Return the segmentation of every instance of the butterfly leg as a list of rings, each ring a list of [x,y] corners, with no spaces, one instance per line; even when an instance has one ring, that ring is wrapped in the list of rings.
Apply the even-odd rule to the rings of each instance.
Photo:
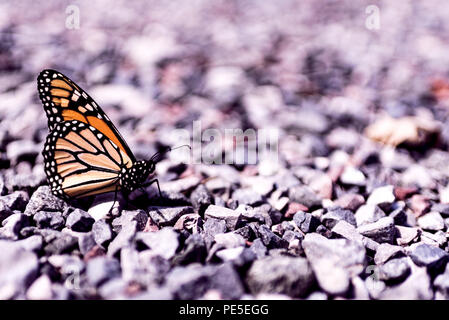
[[[153,184],[154,183],[158,184],[157,185],[158,190],[159,194],[159,198],[160,196],[162,199],[162,195],[158,179],[154,179],[146,183],[141,187],[144,188],[145,188]]]
[[[116,187],[114,194],[114,198],[113,203],[111,207],[108,212],[107,216],[110,217],[114,216],[112,212],[116,202],[117,202],[118,187]]]

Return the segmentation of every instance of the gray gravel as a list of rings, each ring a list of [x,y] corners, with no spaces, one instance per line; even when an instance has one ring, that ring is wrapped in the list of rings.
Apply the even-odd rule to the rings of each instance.
[[[102,1],[80,3],[81,27],[75,31],[64,27],[65,7],[55,0],[26,5],[4,3],[0,34],[0,299],[256,299],[260,298],[311,299],[449,299],[449,93],[449,46],[445,32],[449,27],[449,4],[435,0],[413,3],[393,1],[380,5],[381,25],[378,31],[365,26],[368,2],[259,1],[129,2],[118,0],[105,16]],[[182,144],[174,129],[193,131],[195,121],[201,121],[202,129],[278,129],[278,160],[260,155],[256,164],[180,163],[177,149],[163,156],[155,168],[163,197],[154,185],[126,196],[120,193],[113,208],[113,193],[69,202],[53,196],[46,180],[41,151],[48,131],[46,117],[36,90],[36,75],[45,68],[54,68],[71,77],[99,103],[118,128],[138,159],[147,159],[157,151]],[[225,136],[218,155],[231,156],[236,142]]]

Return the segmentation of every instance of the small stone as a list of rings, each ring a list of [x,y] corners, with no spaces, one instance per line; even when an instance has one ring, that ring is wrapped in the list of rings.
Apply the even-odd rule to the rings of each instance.
[[[378,299],[389,300],[427,300],[432,299],[433,295],[433,291],[431,287],[431,279],[427,273],[425,268],[417,268],[411,267],[412,270],[410,275],[401,284],[390,287],[385,288],[379,295]]]
[[[315,263],[322,259],[329,259],[333,261],[334,265],[344,268],[350,276],[356,275],[363,271],[363,263],[364,265],[366,251],[362,244],[345,239],[328,239],[316,233],[311,233],[306,235],[302,243],[306,256],[313,268]]]
[[[42,276],[35,280],[32,284],[28,289],[26,294],[27,298],[27,299],[34,300],[48,300],[52,299],[52,292],[51,281],[47,275],[42,275]]]
[[[309,209],[305,206],[299,203],[295,202],[290,202],[288,205],[288,207],[284,215],[284,216],[286,219],[290,219],[299,211],[303,211],[307,212]]]
[[[148,214],[143,210],[123,210],[120,216],[121,217],[115,218],[112,222],[112,227],[114,232],[118,233],[120,232],[122,227],[132,221],[135,221],[137,224],[137,229],[138,231],[142,231],[145,227],[148,219]]]
[[[187,239],[184,245],[184,249],[173,258],[173,264],[178,265],[185,265],[190,263],[197,262],[203,263],[207,256],[206,244],[203,238],[200,234],[191,234]]]
[[[163,192],[165,193],[164,197],[170,199],[176,199],[181,200],[185,203],[188,203],[188,199],[182,196],[184,192],[194,189],[200,182],[200,177],[193,175],[189,175],[191,176],[170,181],[164,183],[163,188]]]
[[[190,199],[192,203],[195,210],[195,211],[199,212],[203,214],[207,207],[213,203],[213,196],[203,184],[200,184],[191,194]]]
[[[392,203],[395,201],[394,188],[391,184],[386,186],[380,187],[373,190],[367,201],[367,204],[377,205],[387,203]]]
[[[312,216],[312,214],[301,211],[299,211],[294,215],[293,220],[298,227],[299,229],[305,233],[314,232],[319,225],[320,225],[320,221],[316,217]]]
[[[352,211],[356,211],[359,207],[365,203],[365,200],[363,196],[358,194],[348,193],[340,197],[335,201],[335,205],[348,210]]]
[[[8,217],[14,213],[4,202],[0,201],[0,224]]]
[[[438,292],[442,294],[445,299],[449,299],[449,264],[447,264],[444,273],[441,274],[437,276],[434,282],[434,285]]]
[[[155,253],[168,260],[172,258],[175,254],[179,246],[179,234],[172,227],[166,227],[156,232],[139,232],[136,237],[136,241],[140,242],[150,249]]]
[[[404,250],[403,248],[399,246],[395,246],[387,243],[383,243],[378,246],[374,259],[374,262],[378,265],[386,263],[389,260],[394,258],[401,257],[405,255]]]
[[[349,240],[358,242],[363,244],[363,239],[364,237],[357,232],[356,228],[352,225],[343,220],[337,222],[337,224],[333,227],[331,231],[336,234],[344,238]]]
[[[29,217],[21,213],[16,213],[11,215],[2,222],[2,228],[0,228],[0,238],[2,237],[7,239],[16,240],[17,240],[20,234],[21,230],[28,226],[29,226]]]
[[[416,265],[423,267],[427,267],[431,272],[436,273],[439,271],[443,270],[447,263],[448,259],[448,254],[443,250],[437,247],[432,246],[427,244],[420,244],[410,253],[410,257]]]
[[[223,299],[239,299],[243,294],[244,290],[239,277],[237,273],[229,263],[225,263],[221,265],[213,265],[203,266],[196,264],[192,264],[186,267],[176,267],[166,276],[166,285],[177,299],[197,299],[203,296],[208,290],[217,290],[222,298]]]
[[[438,212],[442,215],[446,217],[449,217],[449,203],[436,203],[432,205],[431,210],[431,211]]]
[[[289,189],[289,196],[290,200],[301,204],[307,207],[308,208],[313,208],[317,207],[321,205],[321,200],[315,192],[310,188],[306,186],[302,185],[298,185]]]
[[[290,201],[288,197],[280,197],[279,199],[270,202],[276,210],[282,211],[283,209],[287,207]]]
[[[430,203],[426,196],[420,195],[421,194],[416,194],[411,197],[410,202],[410,207],[413,211],[416,217],[418,217],[424,214],[429,211],[430,207]]]
[[[110,299],[108,300],[116,299],[114,300],[121,299],[125,299],[127,298],[126,291],[129,287],[127,281],[121,278],[115,278],[108,281],[101,285],[98,291],[100,295],[103,299]]]
[[[95,221],[88,213],[80,209],[76,209],[68,215],[66,222],[66,226],[74,231],[82,232],[86,232],[91,230],[93,225]]]
[[[312,264],[313,269],[318,282],[321,288],[328,293],[334,295],[339,295],[343,294],[348,291],[350,283],[350,279],[347,271],[341,266],[335,265],[332,259],[322,258],[324,259],[319,259]]]
[[[364,174],[359,170],[358,169],[351,166],[347,166],[344,170],[340,177],[340,179],[342,183],[350,185],[363,186],[366,184],[366,178]]]
[[[395,187],[394,190],[395,197],[399,200],[404,200],[410,196],[418,192],[418,188],[414,187]]]
[[[0,196],[3,196],[7,194],[8,192],[8,190],[5,184],[5,181],[2,175],[0,178]],[[0,201],[1,203],[1,199]]]
[[[0,265],[0,291],[6,287],[11,286],[20,290],[29,286],[34,280],[38,274],[39,264],[36,254],[21,247],[10,241],[0,240],[0,250],[1,254]]]
[[[231,248],[220,250],[217,253],[216,251],[216,256],[222,260],[223,261],[231,261],[235,260],[239,258],[243,252],[245,248],[243,247],[231,247]]]
[[[112,231],[110,226],[103,220],[99,220],[94,223],[92,227],[92,231],[95,242],[99,245],[104,247],[112,238]]]
[[[395,226],[396,225],[406,225],[407,223],[408,216],[405,210],[405,204],[404,207],[400,206],[394,209],[390,212],[389,216],[394,219]]]
[[[201,232],[201,228],[203,224],[203,221],[200,215],[195,213],[191,213],[193,214],[187,214],[180,217],[176,223],[175,222],[174,229],[175,229],[179,231],[184,230],[189,232],[190,233],[197,233]]]
[[[402,258],[398,259],[394,259],[387,262],[379,268],[379,279],[385,281],[398,282],[402,281],[410,274],[411,270],[409,263],[407,258]]]
[[[55,234],[55,238],[44,247],[44,251],[48,254],[52,255],[55,254],[59,254],[67,252],[69,252],[74,249],[77,245],[79,240],[75,237],[65,233],[59,232]]]
[[[49,228],[58,230],[64,227],[65,222],[61,212],[57,212],[39,211],[33,217],[34,222],[35,222],[37,227],[42,229],[45,228]]]
[[[359,277],[354,277],[353,279],[352,277],[353,296],[355,300],[369,300],[369,292],[365,285],[365,282]]]
[[[235,229],[240,219],[241,215],[240,211],[234,210],[233,210],[215,205],[211,205],[206,209],[205,214],[205,218],[209,218],[208,217],[220,220],[224,220],[226,223],[227,228],[231,231]]]
[[[31,236],[26,238],[15,242],[15,243],[23,248],[28,251],[33,251],[37,253],[38,252],[42,249],[43,243],[43,237],[39,235],[33,235]]]
[[[249,270],[247,276],[247,285],[253,294],[266,293],[276,293],[285,294],[294,297],[305,297],[314,283],[314,278],[312,270],[306,259],[298,257],[266,257],[266,258],[255,261]]]
[[[145,271],[143,265],[143,261],[139,261],[139,253],[137,250],[131,247],[123,247],[120,252],[120,259],[122,275],[121,280],[124,280],[128,282],[146,282],[142,276]],[[143,253],[140,256],[142,258]]]
[[[380,299],[381,294],[384,292],[387,287],[384,281],[379,280],[378,268],[379,267],[370,265],[366,268],[366,272],[369,276],[365,279],[364,283],[369,295],[372,299]]]
[[[120,276],[120,265],[118,261],[114,259],[107,257],[101,256],[103,257],[97,257],[90,259],[87,263],[86,270],[86,274],[88,282],[93,286],[97,287],[109,280]]]
[[[0,197],[0,202],[2,203],[13,212],[15,210],[23,212],[25,209],[30,199],[28,195],[29,194],[24,191],[15,191],[11,193],[11,194],[3,196]]]
[[[320,300],[325,301],[323,300],[328,300],[328,297],[326,293],[322,292],[312,292],[307,298],[307,300]]]
[[[98,245],[95,245],[91,250],[84,255],[84,260],[87,261],[88,261],[96,257],[103,256],[107,253],[106,252],[104,248]]]
[[[96,221],[107,218],[110,212],[115,216],[119,210],[120,203],[117,200],[115,203],[113,199],[114,195],[107,194],[103,194],[96,197],[92,205],[88,210],[89,215]]]
[[[422,243],[426,243],[433,246],[442,247],[446,244],[447,240],[446,233],[440,230],[434,233],[423,231],[421,233],[421,241]]]
[[[121,230],[115,238],[109,245],[108,250],[108,256],[112,257],[114,256],[123,248],[131,245],[135,237],[137,230],[137,221],[132,221],[121,227]]]
[[[152,220],[159,226],[173,226],[179,218],[183,215],[193,213],[193,207],[187,206],[183,206],[179,207],[149,207],[149,214]]]
[[[439,191],[439,199],[442,204],[449,204],[449,186],[445,186],[447,187],[440,188]]]
[[[264,245],[271,249],[276,248],[287,248],[288,246],[288,242],[275,234],[265,225],[261,225],[258,229],[258,233]]]
[[[385,217],[385,213],[376,205],[375,205],[365,204],[367,205],[363,205],[356,211],[355,216],[356,222],[358,227],[378,221],[381,218]]]
[[[252,225],[246,225],[234,231],[233,232],[242,236],[246,241],[250,241],[250,240],[255,238],[257,233],[256,229],[257,229],[254,225],[254,223],[250,224]]]
[[[90,232],[88,233],[84,233],[79,236],[78,241],[78,246],[80,250],[81,254],[85,255],[87,253],[93,248],[96,244],[93,234]]]
[[[356,220],[353,213],[351,211],[339,208],[331,210],[330,210],[325,214],[322,216],[321,221],[328,229],[332,229],[338,222],[342,220],[347,222],[355,226],[356,226]]]
[[[429,170],[423,166],[419,165],[412,165],[405,170],[402,174],[401,179],[403,185],[410,186],[415,186],[421,188],[425,188],[432,189],[436,187],[435,181],[430,174]]]
[[[255,239],[251,245],[250,248],[255,254],[258,260],[266,256],[267,252],[267,248],[266,247],[263,243],[261,239]]]
[[[316,174],[312,179],[308,185],[310,186],[310,187],[318,196],[319,197],[323,199],[330,199],[332,198],[333,186],[333,182],[331,178],[328,174],[320,173],[321,174]]]
[[[240,235],[235,233],[229,232],[227,233],[220,233],[216,234],[214,239],[217,244],[222,246],[226,248],[233,248],[243,246],[245,246],[245,239]]]
[[[71,293],[68,288],[61,284],[53,283],[52,286],[52,299],[55,300],[68,300],[72,298],[71,295]]]
[[[398,245],[407,245],[409,244],[416,239],[417,239],[420,234],[420,230],[418,228],[414,228],[401,226],[395,226],[398,231],[398,236],[397,241]]]
[[[444,221],[442,217],[439,213],[435,211],[431,211],[418,218],[417,222],[420,227],[425,230],[436,231],[444,229],[445,225],[444,226]]]
[[[245,190],[246,189],[252,190],[262,196],[262,203],[265,199],[273,190],[274,186],[274,179],[270,177],[266,177],[259,173],[259,175],[253,176],[254,175],[247,176],[245,175],[241,177],[241,183]],[[259,161],[259,167],[264,160]]]
[[[240,204],[255,206],[261,205],[264,201],[264,200],[263,196],[256,192],[251,189],[247,188],[249,189],[238,189],[233,192],[232,197],[235,200]]]
[[[207,218],[203,226],[204,233],[204,237],[207,244],[210,245],[214,240],[216,234],[222,233],[226,232],[226,228],[227,229],[225,220],[220,220],[212,218]]]
[[[383,243],[385,242],[390,243],[394,243],[396,236],[396,230],[394,224],[394,220],[390,217],[385,217],[380,219],[376,222],[358,227],[357,230],[359,233],[379,243]]]
[[[34,215],[39,211],[62,212],[67,208],[67,204],[64,201],[53,195],[49,187],[47,186],[41,186],[34,192],[26,206],[24,213],[30,216]]]

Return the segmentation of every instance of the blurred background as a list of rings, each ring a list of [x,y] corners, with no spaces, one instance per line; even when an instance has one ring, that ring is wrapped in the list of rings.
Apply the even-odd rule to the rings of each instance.
[[[23,1],[1,0],[0,5],[0,170],[0,238],[5,239],[0,260],[0,298],[25,297],[35,299],[82,297],[122,298],[146,291],[150,298],[161,298],[160,287],[167,291],[162,299],[237,298],[268,292],[296,298],[310,295],[315,299],[339,297],[428,299],[448,297],[449,269],[430,271],[435,265],[444,266],[448,261],[449,215],[449,2],[440,0],[416,1],[183,0],[133,1]],[[142,201],[149,211],[124,210],[112,221],[101,220],[113,201],[91,205],[87,214],[49,196],[41,153],[48,130],[46,117],[38,97],[36,77],[45,68],[55,69],[71,78],[91,95],[117,126],[137,158],[148,158],[163,146],[181,145],[176,128],[192,132],[195,121],[201,121],[201,129],[279,129],[279,160],[261,158],[256,165],[179,165],[175,151],[156,166],[164,198],[148,192]],[[414,262],[392,259],[377,290],[366,264],[383,266],[388,259],[405,250]],[[67,278],[61,267],[72,263],[80,267],[82,291],[64,289],[61,284]],[[37,245],[20,256],[14,242],[37,240]],[[223,155],[228,154],[236,142],[224,136]],[[219,244],[219,236],[231,236],[232,245]],[[3,286],[15,277],[21,281],[13,286]],[[319,261],[323,257],[335,259],[331,264]],[[302,267],[309,262],[313,269]]]
[[[294,165],[315,158],[331,156],[336,149],[346,157],[363,149],[377,149],[366,138],[394,146],[413,144],[414,148],[383,157],[384,165],[403,165],[432,148],[446,150],[449,135],[444,125],[447,121],[449,89],[448,74],[449,60],[448,27],[449,5],[440,1],[413,2],[399,1],[254,1],[169,1],[113,2],[97,0],[68,2],[64,1],[1,1],[0,7],[0,144],[2,169],[11,167],[19,174],[32,172],[34,158],[38,165],[35,174],[42,175],[40,150],[47,131],[45,116],[36,92],[36,77],[42,69],[53,68],[67,75],[87,91],[102,107],[118,127],[138,157],[149,157],[159,145],[174,145],[178,142],[172,133],[175,128],[191,129],[193,120],[201,120],[202,128],[262,128],[273,126],[281,129],[279,138],[280,160],[285,165]]]

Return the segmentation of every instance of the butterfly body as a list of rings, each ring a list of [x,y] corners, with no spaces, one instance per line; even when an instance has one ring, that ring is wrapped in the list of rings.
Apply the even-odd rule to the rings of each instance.
[[[54,70],[43,70],[38,77],[38,92],[48,119],[49,132],[43,150],[45,172],[53,193],[62,198],[77,198],[109,192],[116,192],[120,190],[130,192],[142,186],[155,169],[155,164],[153,160],[137,161],[123,138],[104,112],[86,92],[65,76]]]

